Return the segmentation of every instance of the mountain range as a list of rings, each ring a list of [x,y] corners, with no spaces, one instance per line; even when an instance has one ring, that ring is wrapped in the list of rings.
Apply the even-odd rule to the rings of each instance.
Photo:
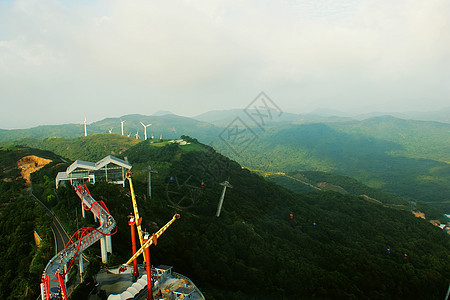
[[[125,158],[133,165],[133,180],[143,227],[152,232],[156,231],[176,212],[181,213],[181,218],[159,238],[157,246],[151,249],[153,264],[172,264],[176,270],[192,279],[208,299],[337,299],[439,299],[444,297],[450,275],[449,238],[441,229],[411,214],[407,201],[366,186],[349,178],[320,173],[287,173],[291,177],[308,180],[311,185],[323,186],[325,181],[334,188],[293,192],[267,180],[192,138],[183,136],[188,145],[153,140],[141,141],[112,134],[105,133],[64,140],[55,147],[62,157],[46,151],[11,145],[0,150],[0,165],[3,171],[0,175],[0,215],[0,250],[3,255],[0,262],[6,273],[1,282],[0,295],[5,299],[21,298],[35,299],[39,290],[39,272],[54,253],[51,248],[52,235],[46,229],[46,221],[28,194],[16,167],[18,159],[25,155],[34,155],[49,159],[53,162],[31,175],[33,192],[60,218],[67,231],[73,233],[78,227],[94,227],[93,218],[82,219],[79,213],[79,199],[69,185],[55,191],[53,178],[73,160],[82,158],[91,161],[114,152],[118,157]],[[95,199],[103,201],[117,222],[118,232],[112,237],[114,253],[110,257],[110,266],[121,264],[131,256],[130,235],[127,216],[132,209],[129,188],[98,182],[88,187]],[[84,282],[74,291],[73,298],[85,299],[90,292],[101,296],[103,291],[92,291],[92,277],[100,268],[99,247],[94,246],[85,251],[89,261]],[[227,191],[220,218],[214,216],[225,179],[233,185]],[[152,199],[147,196],[147,169],[149,165],[159,172],[152,175]],[[36,229],[43,238],[44,248],[37,248],[29,244]],[[25,219],[20,217],[22,207],[28,212]],[[71,273],[73,283],[76,270]]]
[[[127,115],[120,118],[109,118],[87,125],[88,137],[95,133],[106,133],[111,131],[111,135],[119,137],[121,133],[120,123],[124,121],[124,134],[129,135],[130,144],[143,139],[143,126],[139,123],[152,124],[147,130],[148,136],[153,138],[174,139],[184,135],[191,136],[206,144],[212,145],[216,150],[232,158],[244,166],[254,170],[275,172],[320,171],[349,176],[361,181],[368,186],[404,197],[429,203],[443,213],[450,211],[450,150],[450,124],[437,122],[400,119],[392,116],[379,116],[360,121],[343,116],[328,116],[322,111],[322,115],[301,115],[289,113],[234,110],[227,111],[214,111],[192,118],[178,116],[166,111],[153,116],[136,115]],[[56,126],[41,126],[29,129],[11,130],[0,130],[0,141],[3,145],[20,144],[50,150],[67,157],[76,157],[68,153],[80,153],[83,143],[83,124],[67,124]],[[69,150],[62,147],[65,143],[75,145]],[[81,140],[74,142],[63,139],[72,139],[77,137]],[[235,132],[245,132],[240,138]],[[140,140],[134,138],[137,132]],[[119,153],[117,148],[113,153]]]

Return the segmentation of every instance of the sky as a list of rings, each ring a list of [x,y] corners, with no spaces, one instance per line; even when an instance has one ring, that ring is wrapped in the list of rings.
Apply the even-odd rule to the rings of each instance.
[[[0,0],[0,128],[26,128],[39,125],[73,123],[82,123],[85,116],[89,122],[136,113],[148,115],[160,110],[167,110],[183,116],[193,116],[212,110],[243,109],[264,91],[284,112],[307,113],[323,107],[357,114],[378,111],[431,111],[450,106],[450,0],[266,0],[165,0]]]

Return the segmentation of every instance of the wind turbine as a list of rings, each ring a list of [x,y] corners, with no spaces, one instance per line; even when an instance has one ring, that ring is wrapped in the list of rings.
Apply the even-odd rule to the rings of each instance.
[[[142,122],[140,122],[141,124],[144,128],[144,140],[148,139],[147,138],[147,133],[146,131],[147,127],[153,125],[151,124],[146,125]]]
[[[138,130],[135,135],[135,138],[138,139],[139,139],[139,137]]]
[[[112,129],[114,128],[112,128],[108,130],[109,134],[113,133],[112,132]]]
[[[87,120],[85,116],[84,121],[84,136],[87,136]]]
[[[124,133],[124,125],[123,125],[125,121],[126,120],[122,120],[120,121],[121,123],[121,134],[123,137]]]

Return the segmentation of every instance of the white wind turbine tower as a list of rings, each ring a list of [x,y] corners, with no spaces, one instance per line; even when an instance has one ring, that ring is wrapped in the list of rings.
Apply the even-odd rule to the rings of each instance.
[[[138,139],[139,139],[139,137],[138,130],[135,135],[135,138]]]
[[[84,136],[87,136],[87,120],[85,116],[84,121]]]
[[[121,120],[121,134],[123,137],[124,133],[124,126],[123,125],[125,121],[123,120]]]
[[[112,129],[114,128],[110,128],[108,131],[110,135],[112,133]]]
[[[153,125],[151,124],[145,125],[144,123],[140,122],[141,124],[144,128],[144,140],[148,139],[147,138],[147,132],[146,131],[147,127]]]

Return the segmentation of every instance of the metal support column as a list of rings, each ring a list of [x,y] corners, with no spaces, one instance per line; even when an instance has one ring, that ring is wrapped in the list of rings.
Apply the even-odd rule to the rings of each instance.
[[[101,239],[100,237],[101,254],[103,264],[108,262],[107,251],[106,243],[106,238],[104,235]]]
[[[79,269],[80,279],[80,283],[83,283],[83,278],[84,268],[84,264],[83,260],[82,251],[79,255]]]
[[[68,281],[69,277],[69,272],[67,270],[67,264],[65,264],[64,267],[64,273],[66,274],[64,279],[66,283]]]
[[[112,254],[112,244],[111,235],[107,235],[106,238],[106,242],[107,252]]]

